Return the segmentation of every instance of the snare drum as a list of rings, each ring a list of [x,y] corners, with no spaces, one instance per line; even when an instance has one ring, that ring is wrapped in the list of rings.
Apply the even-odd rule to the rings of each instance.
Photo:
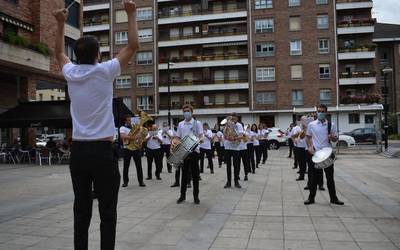
[[[317,169],[324,169],[333,165],[336,158],[335,154],[332,148],[330,147],[325,147],[315,152],[312,158],[312,161],[316,164],[313,166]]]

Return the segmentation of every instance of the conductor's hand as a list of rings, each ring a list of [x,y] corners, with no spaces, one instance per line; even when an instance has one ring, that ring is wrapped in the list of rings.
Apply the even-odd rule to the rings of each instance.
[[[128,14],[135,14],[136,12],[136,5],[134,1],[130,0],[123,0],[122,2],[122,6],[123,5],[125,10],[127,13]]]
[[[68,13],[69,13],[67,9],[63,8],[64,9],[58,9],[53,11],[53,14],[56,19],[58,23],[62,23],[66,22],[66,21],[68,17]]]

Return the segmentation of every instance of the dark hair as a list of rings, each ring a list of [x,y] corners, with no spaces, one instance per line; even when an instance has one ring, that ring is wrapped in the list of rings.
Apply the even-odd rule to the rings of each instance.
[[[325,112],[329,111],[328,110],[327,106],[324,104],[320,104],[317,106],[317,110],[319,108],[324,109]]]
[[[80,64],[95,64],[96,62],[95,60],[99,53],[99,44],[95,36],[89,35],[87,35],[80,38],[75,42],[74,47],[74,52],[77,58],[77,63]]]
[[[203,123],[203,126],[205,126],[209,127],[208,123]]]
[[[253,131],[258,132],[258,128],[256,124],[255,123],[251,125],[251,131]],[[255,127],[255,130],[252,129]]]
[[[126,114],[124,117],[124,118],[126,121],[129,117],[129,119],[133,116],[129,114]]]
[[[193,111],[193,106],[189,104],[185,104],[182,108],[182,110],[186,109],[190,109],[192,113]]]

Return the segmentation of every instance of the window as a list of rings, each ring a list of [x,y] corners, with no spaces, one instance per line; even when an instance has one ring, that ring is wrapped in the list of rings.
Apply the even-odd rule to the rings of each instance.
[[[255,0],[255,9],[259,9],[272,8],[273,6],[273,1],[271,0]]]
[[[140,87],[149,87],[153,86],[153,75],[151,74],[137,74],[136,79],[137,77],[137,86]]]
[[[131,111],[132,109],[132,104],[131,97],[123,97],[122,100],[123,100],[123,104],[125,104]]]
[[[137,55],[137,64],[140,65],[151,65],[152,63],[152,51],[147,51],[143,52],[138,52]]]
[[[66,23],[74,27],[79,29],[80,27],[80,4],[74,0],[66,0],[65,3],[65,7],[69,6],[71,3],[73,5],[71,6],[70,6],[68,11],[69,12],[68,17]],[[74,1],[75,1],[73,4],[72,3]]]
[[[115,13],[115,23],[124,23],[128,22],[128,17],[125,10],[116,10]]]
[[[138,31],[138,34],[139,42],[149,42],[153,41],[153,34],[152,29],[142,29]]]
[[[116,45],[120,45],[127,44],[128,42],[128,32],[126,31],[122,31],[120,32],[116,32],[115,35],[115,43]]]
[[[274,56],[275,50],[275,46],[273,42],[269,42],[267,43],[260,43],[256,44],[256,57],[263,57]]]
[[[300,0],[289,0],[288,5],[289,3],[289,7],[300,6],[301,2]]]
[[[302,55],[302,41],[300,40],[294,40],[290,42],[290,55]]]
[[[116,89],[120,89],[131,88],[131,76],[129,75],[122,75],[116,78]]]
[[[301,20],[299,16],[294,16],[289,18],[289,30],[292,31],[296,31],[301,30]]]
[[[320,103],[323,104],[331,104],[331,98],[332,98],[331,94],[331,90],[329,89],[321,89],[320,92]]]
[[[303,78],[302,71],[302,65],[293,65],[289,66],[291,67],[291,79],[294,80],[301,80]]]
[[[303,105],[303,90],[293,90],[292,93],[292,105],[294,106],[299,105]]]
[[[239,94],[237,93],[231,93],[230,95],[229,93],[228,104],[235,104],[239,103]]]
[[[316,0],[316,4],[319,5],[324,5],[328,4],[328,0]]]
[[[354,114],[350,114],[348,115],[349,123],[350,124],[359,124],[360,122],[360,115],[356,113],[352,113]]]
[[[153,96],[138,96],[137,99],[137,109],[146,111],[147,110],[152,110],[153,108]]]
[[[39,95],[39,101],[43,101],[43,94],[41,92]]]
[[[153,14],[152,7],[147,7],[143,8],[138,8],[137,11],[137,21],[152,20],[153,18]]]
[[[264,67],[262,68],[256,68],[256,81],[275,81],[275,67]]]
[[[320,29],[328,29],[329,25],[328,19],[328,15],[318,15],[317,18],[317,28]]]
[[[318,45],[319,53],[321,54],[325,54],[329,53],[329,39],[319,39],[318,41]]]
[[[222,94],[216,94],[215,97],[215,104],[225,104],[225,96],[222,92]]]
[[[74,40],[68,37],[65,37],[65,51],[66,55],[70,58],[71,61],[76,63],[77,61],[76,54],[75,56],[74,49]]]
[[[328,64],[320,64],[319,67],[319,78],[322,79],[330,79],[330,65]]]
[[[257,104],[264,105],[271,104],[275,104],[276,99],[276,95],[275,92],[271,91],[267,91],[263,92],[257,92],[256,95],[256,100]]]
[[[372,115],[366,114],[365,113],[364,121],[365,119],[365,124],[374,124],[375,116],[376,115],[370,114]]]
[[[271,18],[269,19],[256,20],[255,23],[256,33],[274,32],[274,19]]]

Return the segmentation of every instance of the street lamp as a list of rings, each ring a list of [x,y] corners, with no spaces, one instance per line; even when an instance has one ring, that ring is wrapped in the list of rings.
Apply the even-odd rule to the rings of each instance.
[[[167,71],[168,79],[167,84],[168,84],[167,88],[168,96],[168,125],[171,129],[171,96],[170,87],[171,83],[170,70],[170,66],[174,65],[174,63],[170,62],[170,58],[168,58],[167,67]]]
[[[384,76],[384,87],[382,88],[382,92],[384,99],[384,129],[385,133],[384,137],[385,143],[385,150],[387,150],[388,146],[388,105],[387,100],[388,94],[387,79],[387,75],[391,73],[393,70],[391,67],[387,66],[385,66],[382,70],[382,72]]]

